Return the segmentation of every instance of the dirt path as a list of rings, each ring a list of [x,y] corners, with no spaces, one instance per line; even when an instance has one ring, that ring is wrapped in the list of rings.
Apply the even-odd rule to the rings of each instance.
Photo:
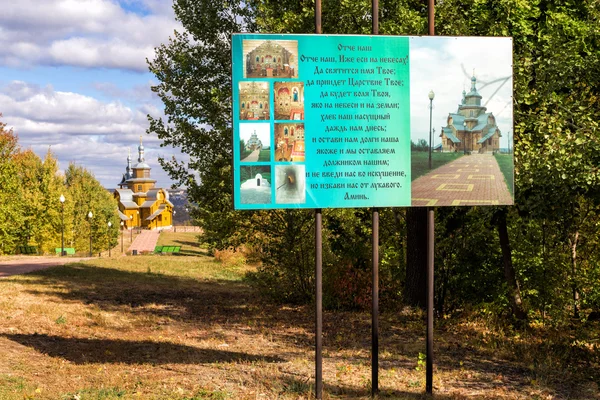
[[[19,257],[10,260],[0,261],[0,278],[26,273],[47,268],[81,261],[89,259],[90,258],[54,257]]]
[[[493,155],[479,154],[475,155],[465,156],[436,169],[412,182],[412,206],[448,206],[471,205],[495,205],[512,204],[513,201],[497,162]]]

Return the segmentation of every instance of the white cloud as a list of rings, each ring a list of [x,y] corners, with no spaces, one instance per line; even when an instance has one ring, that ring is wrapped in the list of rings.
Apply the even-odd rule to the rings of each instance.
[[[143,71],[147,68],[146,59],[152,59],[154,55],[154,47],[149,45],[142,47],[130,44],[119,39],[110,41],[78,37],[65,40],[54,41],[48,50],[49,62],[60,65],[69,65],[83,67],[97,67],[99,66],[108,68],[127,69]]]
[[[159,111],[154,105],[141,103],[136,109],[115,101],[103,102],[91,97],[76,93],[56,91],[50,86],[42,87],[20,81],[14,81],[0,88],[0,109],[3,114],[2,120],[15,130],[19,137],[19,143],[24,148],[30,148],[42,158],[50,148],[56,156],[63,171],[71,161],[83,166],[95,174],[96,178],[107,187],[115,187],[124,171],[129,147],[133,156],[137,159],[137,149],[141,134],[146,150],[146,159],[152,168],[152,177],[158,180],[158,185],[164,187],[169,186],[171,182],[167,175],[160,167],[158,160],[158,154],[186,159],[178,150],[169,148],[160,148],[161,141],[154,135],[145,134],[147,126],[146,112],[150,111],[155,115],[160,115]]]
[[[106,0],[46,0],[42,2],[35,0],[21,0],[4,3],[0,17],[0,47],[4,50],[0,56],[0,65],[28,67],[38,65],[67,65],[85,67],[121,68],[138,71],[147,71],[146,58],[152,58],[154,54],[153,48],[165,42],[175,29],[181,30],[181,25],[175,21],[171,7],[160,6],[157,2],[148,0],[141,4],[152,14],[142,15],[126,11],[117,2]]]

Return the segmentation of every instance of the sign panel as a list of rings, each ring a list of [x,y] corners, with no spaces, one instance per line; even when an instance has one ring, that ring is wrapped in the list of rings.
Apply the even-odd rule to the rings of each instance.
[[[512,155],[500,161],[502,129],[512,129],[512,41],[508,38],[469,38],[319,35],[272,35],[238,34],[232,36],[233,78],[233,108],[234,204],[237,209],[310,208],[512,204]],[[488,111],[479,91],[485,86],[495,90],[493,100],[495,115]],[[475,72],[469,76],[462,70],[471,65],[495,71],[479,72],[488,80],[478,86]],[[501,108],[506,118],[498,117]],[[461,50],[464,43],[471,47]],[[430,149],[432,165],[429,169]]]

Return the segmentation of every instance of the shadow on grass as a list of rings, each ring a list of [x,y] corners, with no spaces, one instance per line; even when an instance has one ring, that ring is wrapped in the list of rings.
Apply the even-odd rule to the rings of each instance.
[[[334,384],[330,384],[325,382],[323,386],[323,391],[325,395],[335,396],[336,399],[372,399],[370,388],[366,387],[359,387],[350,385]],[[376,399],[380,399],[427,400],[425,399],[434,400],[461,400],[466,398],[455,395],[447,396],[449,395],[437,394],[431,396],[424,393],[417,393],[402,391],[384,387],[380,387]],[[282,379],[279,378],[282,384],[284,392],[298,395],[298,398],[315,398],[315,384],[314,380],[300,379],[293,377],[286,377]]]
[[[186,277],[172,276],[158,273],[126,271],[112,268],[98,267],[80,263],[74,263],[59,267],[33,272],[27,275],[36,279],[18,282],[36,285],[29,293],[36,295],[42,294],[51,295],[62,300],[79,301],[85,304],[94,304],[105,310],[146,312],[183,321],[200,320],[204,323],[220,323],[233,319],[250,317],[258,312],[248,305],[257,303],[256,296],[252,289],[241,283],[223,280],[215,280],[205,281]]]
[[[31,285],[27,292],[33,295],[51,296],[59,302],[72,301],[88,305],[92,304],[105,311],[144,314],[154,317],[171,319],[176,321],[198,325],[208,330],[212,327],[238,325],[246,327],[249,333],[262,335],[265,329],[273,329],[272,338],[296,346],[304,343],[312,345],[312,314],[304,307],[285,307],[263,298],[254,290],[245,283],[214,279],[206,280],[152,273],[126,271],[112,268],[98,267],[81,263],[74,263],[59,267],[33,272],[27,275],[28,279],[16,278],[20,284]],[[284,325],[285,329],[275,329]],[[213,335],[214,331],[205,334]]]
[[[148,364],[185,364],[247,362],[283,362],[281,358],[220,350],[208,349],[200,349],[195,347],[163,342],[143,341],[133,341],[106,339],[69,338],[39,334],[26,335],[22,334],[2,334],[0,336],[36,350],[46,355],[65,359],[76,364],[102,363]]]
[[[199,247],[198,242],[197,242],[181,240],[173,240],[173,243],[176,243],[177,245],[194,247],[196,251],[203,250]]]
[[[181,248],[179,253],[174,253],[171,255],[178,255],[197,256],[201,255],[206,257],[209,253],[208,250],[199,246],[198,242],[191,241],[185,240],[171,240],[166,243],[168,244],[163,244],[163,246],[180,246]]]
[[[314,309],[310,306],[283,306],[261,298],[253,289],[242,283],[223,280],[203,281],[191,278],[96,267],[79,263],[35,272],[28,275],[29,279],[18,279],[19,284],[31,284],[30,293],[49,295],[61,301],[78,301],[85,304],[93,304],[104,310],[135,313],[144,313],[206,327],[198,335],[214,336],[218,333],[210,330],[211,326],[230,327],[243,327],[247,334],[263,335],[268,332],[274,342],[286,343],[292,347],[289,353],[281,352],[280,357],[287,359],[299,356],[296,349],[313,347]],[[521,362],[517,355],[535,352],[542,354],[556,349],[546,348],[538,344],[522,342],[517,349],[507,343],[499,343],[493,348],[487,349],[473,340],[479,333],[468,330],[448,331],[440,328],[436,333],[435,368],[439,371],[458,371],[453,385],[469,390],[477,389],[492,393],[503,388],[512,393],[523,393],[537,375]],[[5,335],[5,337],[53,356],[66,358],[74,362],[139,362],[158,363],[215,362],[231,360],[272,360],[265,357],[150,342],[74,339],[37,335]],[[389,354],[381,358],[380,367],[383,370],[416,368],[419,352],[425,352],[424,336],[425,324],[421,317],[413,315],[395,315],[380,319],[380,348]],[[351,356],[333,354],[324,361],[329,363],[341,362],[363,364],[368,362],[371,332],[370,315],[366,313],[325,311],[324,316],[324,347],[337,350],[356,349],[358,353]],[[363,397],[369,394],[365,389],[348,387],[330,387],[328,393],[341,393],[351,399],[353,393]],[[543,386],[559,393],[570,393],[564,382],[550,379]],[[289,381],[285,390],[302,392],[302,381]],[[419,395],[400,392],[394,395],[380,397],[419,399]],[[479,372],[467,377],[469,371]]]

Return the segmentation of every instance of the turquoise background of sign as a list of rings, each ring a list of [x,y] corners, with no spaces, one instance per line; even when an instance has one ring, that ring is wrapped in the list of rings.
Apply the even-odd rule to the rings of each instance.
[[[394,206],[410,206],[410,110],[409,37],[314,35],[244,35],[233,35],[232,53],[233,61],[233,113],[234,203],[236,209],[377,207]],[[292,77],[245,77],[247,60],[244,51],[244,40],[279,41],[297,41],[296,71]],[[291,162],[276,162],[275,124],[304,124],[305,157],[303,161]],[[302,83],[304,90],[304,120],[275,119],[274,82]],[[267,120],[241,120],[240,82],[267,82],[269,93],[269,115]],[[245,132],[254,127],[264,127],[266,122],[270,128],[270,156],[268,161],[240,162],[240,127],[242,123]],[[255,172],[262,167],[263,175],[270,177],[270,187],[242,188],[241,168],[250,168]],[[271,196],[265,197],[268,190]]]

